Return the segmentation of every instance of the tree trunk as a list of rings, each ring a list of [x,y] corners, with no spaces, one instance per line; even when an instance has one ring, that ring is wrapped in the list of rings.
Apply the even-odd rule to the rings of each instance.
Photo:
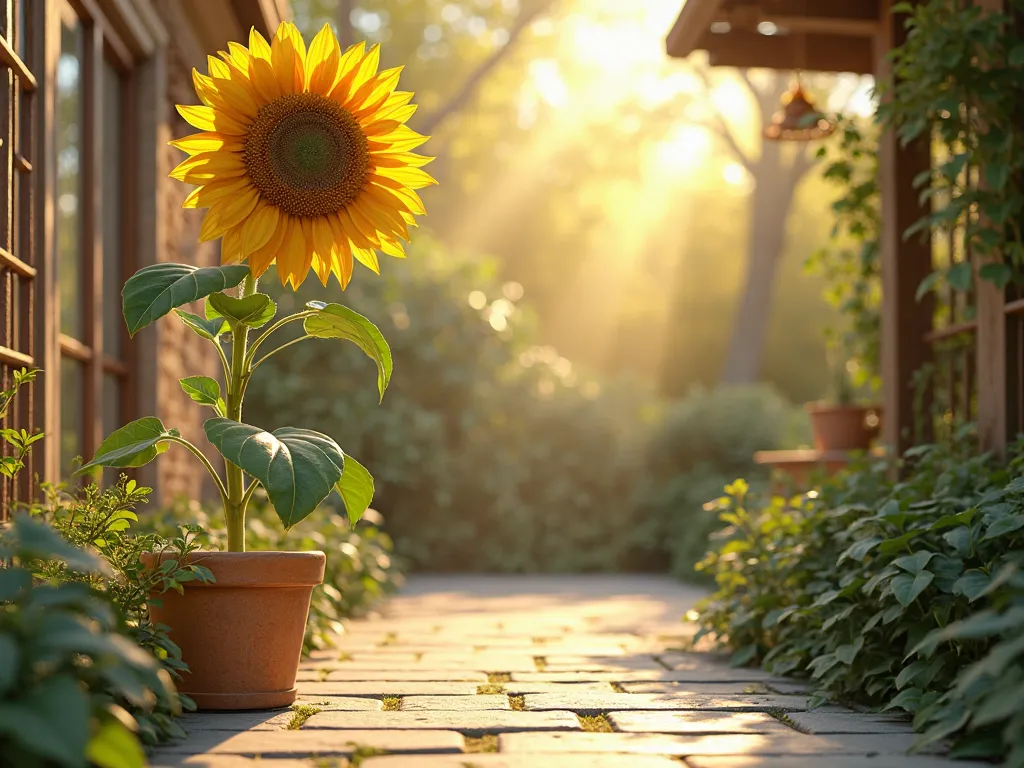
[[[343,51],[355,43],[355,31],[352,23],[351,16],[355,5],[354,0],[339,0],[338,5],[338,13],[337,20],[339,45]]]
[[[790,167],[780,162],[780,145],[766,141],[754,176],[755,186],[750,202],[751,218],[748,238],[746,283],[742,292],[720,381],[721,384],[750,384],[757,381],[761,371],[777,268],[784,249],[788,215],[799,177],[795,178]]]

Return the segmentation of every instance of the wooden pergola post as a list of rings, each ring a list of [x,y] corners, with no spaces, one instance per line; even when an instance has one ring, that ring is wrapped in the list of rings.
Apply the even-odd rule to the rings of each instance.
[[[930,147],[926,138],[902,146],[892,130],[884,132],[880,139],[879,162],[882,225],[880,251],[882,278],[881,364],[883,412],[883,443],[900,454],[917,441],[930,439],[930,421],[925,417],[920,425],[915,424],[916,408],[915,374],[931,360],[931,348],[924,337],[932,330],[934,298],[930,293],[918,301],[915,295],[920,283],[932,270],[932,251],[929,239],[916,236],[904,240],[903,235],[907,228],[929,211],[919,201],[919,194],[912,184],[916,175],[930,168]],[[883,0],[880,10],[881,29],[876,41],[876,79],[887,80],[892,72],[886,54],[905,40],[905,15],[891,13],[892,0]],[[924,402],[924,417],[928,415],[928,402]],[[920,426],[926,434],[918,434]]]

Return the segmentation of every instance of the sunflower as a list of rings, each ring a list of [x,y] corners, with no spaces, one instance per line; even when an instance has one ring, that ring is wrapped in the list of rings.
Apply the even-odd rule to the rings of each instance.
[[[276,261],[281,282],[297,289],[312,269],[325,285],[333,272],[344,289],[352,278],[354,260],[379,273],[378,251],[400,258],[405,256],[401,241],[409,239],[409,228],[425,210],[416,190],[437,182],[421,168],[432,159],[411,151],[428,139],[404,125],[415,111],[410,92],[395,91],[402,67],[378,71],[380,48],[359,43],[342,52],[334,32],[325,24],[307,49],[294,23],[282,22],[270,44],[256,29],[250,30],[249,47],[230,42],[229,51],[208,57],[209,75],[193,70],[193,81],[202,106],[177,106],[182,117],[201,132],[170,142],[190,155],[169,176],[195,186],[182,207],[207,208],[199,240],[222,239],[223,263],[248,262],[252,274],[258,278]]]

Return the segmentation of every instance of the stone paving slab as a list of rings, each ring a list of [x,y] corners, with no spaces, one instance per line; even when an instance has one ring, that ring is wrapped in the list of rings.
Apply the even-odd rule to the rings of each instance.
[[[232,735],[217,731],[197,732],[184,741],[163,746],[154,752],[154,759],[158,761],[174,755],[221,754],[268,758],[306,758],[310,756],[350,756],[357,746],[373,747],[395,753],[461,753],[465,746],[461,734],[440,729],[392,730],[363,729],[359,730],[324,730],[246,731]]]
[[[583,713],[604,712],[614,710],[693,710],[712,711],[716,710],[765,711],[776,709],[795,711],[806,709],[807,702],[805,698],[766,694],[752,694],[741,696],[732,696],[689,693],[648,694],[589,693],[584,692],[576,694],[527,694],[524,698],[525,709],[533,711],[558,710],[569,710]]]
[[[171,757],[150,764],[150,768],[309,768],[312,764],[310,760],[288,759],[272,759],[268,760],[256,759],[232,755],[200,755],[177,758]],[[336,768],[346,768],[348,761],[344,758],[340,758]]]
[[[474,695],[480,685],[485,685],[486,681],[468,682],[428,682],[383,680],[379,681],[323,682],[319,683],[300,682],[301,698],[311,699],[321,697],[362,697],[379,698],[389,695],[405,696],[418,695]]]
[[[993,764],[970,761],[952,761],[947,759],[924,756],[895,755],[847,756],[831,755],[825,764],[820,757],[771,756],[687,757],[684,764],[690,768],[993,768]]]
[[[699,734],[725,734],[792,733],[792,729],[770,715],[762,712],[710,712],[702,711],[680,712],[630,712],[609,712],[607,716],[616,730],[621,732]]]
[[[806,681],[778,678],[762,671],[729,667],[724,654],[682,649],[697,628],[679,620],[693,605],[700,592],[665,578],[627,575],[574,577],[416,576],[384,609],[385,616],[350,622],[334,648],[316,651],[300,667],[299,701],[323,707],[293,731],[290,710],[259,713],[203,713],[192,717],[190,739],[157,751],[153,765],[162,768],[323,768],[308,756],[322,755],[343,766],[349,758],[363,768],[738,768],[968,768],[940,757],[902,755],[916,738],[904,723],[831,705],[807,712]],[[775,720],[776,709],[790,711],[789,717]]]
[[[853,713],[847,714],[814,711],[810,712],[793,712],[790,716],[799,729],[818,734],[913,734],[913,728],[907,720],[897,717],[866,713]]]
[[[302,732],[323,729],[399,729],[420,729],[453,731],[473,735],[522,731],[561,731],[580,730],[579,719],[571,712],[561,711],[532,712],[484,710],[480,711],[388,711],[379,713],[361,712],[331,712],[327,711],[312,715],[302,726]]]
[[[407,696],[402,699],[402,711],[459,711],[463,712],[485,710],[511,710],[508,695],[494,695],[448,696]]]
[[[360,768],[682,768],[678,761],[666,757],[650,756],[596,755],[592,754],[574,755],[556,753],[547,755],[539,754],[519,755],[503,754],[475,754],[456,756],[393,756],[372,758],[363,762]]]

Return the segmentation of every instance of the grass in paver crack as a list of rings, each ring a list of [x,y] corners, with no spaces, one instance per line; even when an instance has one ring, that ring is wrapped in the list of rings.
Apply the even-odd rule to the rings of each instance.
[[[402,702],[402,696],[386,695],[382,698],[383,711],[396,711],[401,710]]]
[[[413,654],[414,658],[414,662],[420,662],[425,654],[422,652],[417,652]]]
[[[802,727],[792,719],[784,709],[778,708],[770,708],[766,710],[767,714],[793,730],[803,733],[812,733],[807,729]]]
[[[525,700],[523,695],[511,695],[507,698],[509,699],[510,708],[515,711],[525,711]]]
[[[507,672],[493,672],[487,673],[488,683],[507,683],[511,682],[511,675]]]
[[[342,758],[327,757],[329,758],[314,758],[310,768],[342,768],[351,764],[343,762]],[[259,762],[257,758],[256,765]]]
[[[673,671],[671,665],[664,661],[660,656],[656,655],[651,655],[654,661],[665,669],[669,671]]]
[[[762,694],[769,693],[768,689],[764,686],[759,684],[751,684],[746,686],[745,686],[743,690],[744,694]]]
[[[337,660],[340,662],[350,661],[353,660],[353,655],[350,653],[344,652],[339,655]]]
[[[321,668],[317,670],[318,682],[325,682],[330,674],[332,670],[328,668]]]
[[[464,737],[465,748],[466,752],[473,753],[493,753],[498,751],[498,736],[495,734],[488,734],[484,733],[479,737],[472,737],[468,736]]]
[[[613,691],[617,693],[628,693],[624,687],[621,683],[615,682],[610,682],[609,684]]]
[[[288,730],[297,730],[313,715],[322,711],[321,707],[310,704],[296,704],[292,706],[293,714],[286,727]]]
[[[387,632],[382,640],[378,643],[378,647],[383,647],[397,644],[398,640],[396,632]]]
[[[615,731],[605,714],[604,713],[593,715],[587,715],[577,714],[582,730],[586,732],[591,732],[610,733]]]
[[[531,640],[533,644],[540,645],[547,643],[547,638],[543,637],[532,637]]]
[[[359,768],[365,760],[374,757],[386,756],[388,754],[387,750],[375,747],[355,744],[354,742],[350,742],[346,745],[354,748],[348,764],[350,768]]]
[[[495,683],[477,685],[476,693],[479,695],[492,695],[505,693],[505,689],[504,685]]]
[[[546,657],[542,656],[534,656],[533,659],[537,671],[542,672],[547,669],[547,662]]]

